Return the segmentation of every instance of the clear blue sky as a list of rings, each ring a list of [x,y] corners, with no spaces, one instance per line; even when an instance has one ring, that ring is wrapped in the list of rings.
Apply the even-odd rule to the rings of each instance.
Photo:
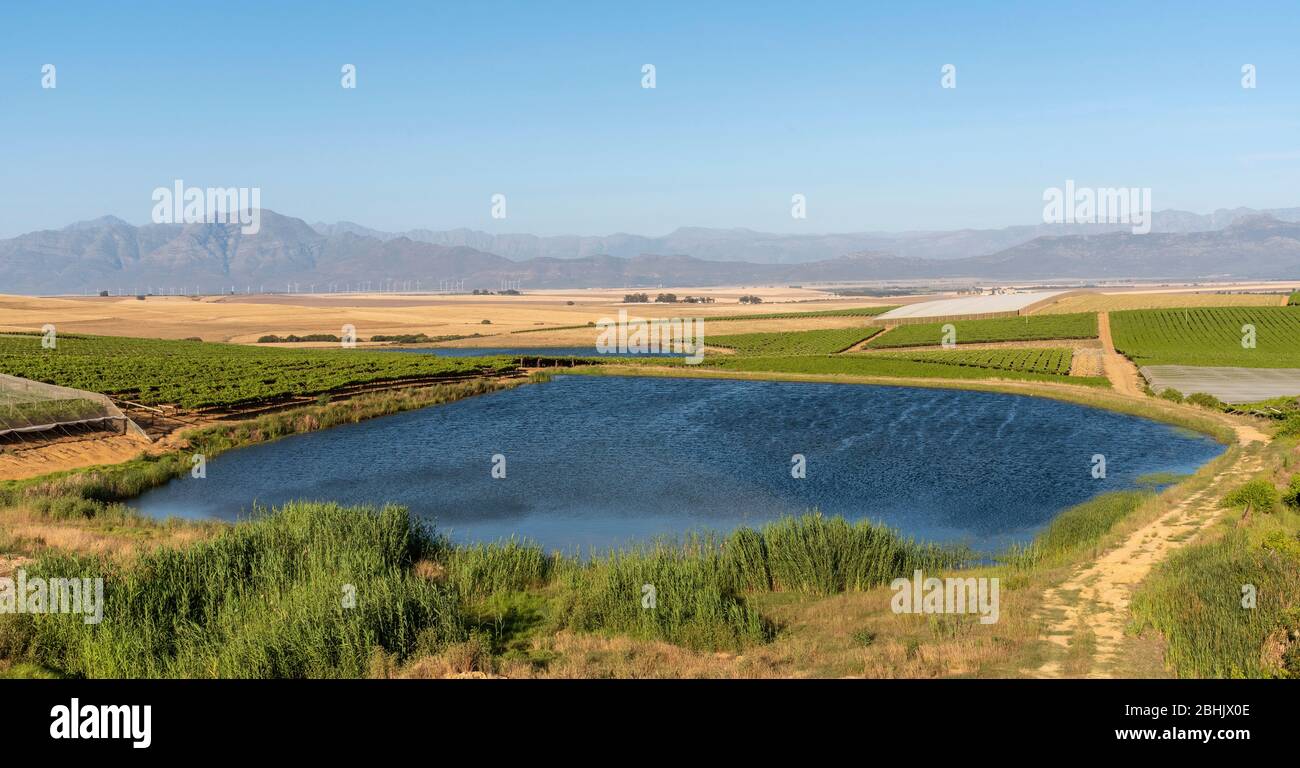
[[[149,220],[151,190],[179,178],[195,186],[260,186],[263,206],[310,221],[348,219],[383,229],[472,227],[496,232],[661,234],[683,225],[803,232],[999,226],[1039,220],[1044,189],[1074,178],[1079,185],[1152,187],[1155,209],[1300,206],[1300,3],[924,3],[623,3],[593,3],[175,2],[7,4],[0,31],[0,237],[112,213],[136,224]],[[507,194],[508,219],[490,219],[490,195]],[[350,62],[358,67],[358,89],[340,88],[340,68]],[[807,195],[808,219],[790,218],[790,195]],[[57,65],[57,90],[41,89],[41,65]],[[940,89],[940,67],[957,65],[957,89]],[[1258,67],[1258,89],[1241,89],[1241,65]],[[639,87],[644,63],[657,66],[657,89]]]

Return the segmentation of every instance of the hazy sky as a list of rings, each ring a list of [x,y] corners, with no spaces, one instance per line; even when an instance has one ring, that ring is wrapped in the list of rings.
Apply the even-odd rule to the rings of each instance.
[[[0,25],[0,237],[113,213],[136,224],[148,221],[156,186],[260,186],[263,206],[310,221],[347,219],[382,229],[471,227],[495,232],[663,234],[679,226],[745,227],[782,233],[1006,225],[1041,220],[1043,190],[1073,178],[1079,185],[1151,187],[1155,209],[1300,206],[1300,3],[871,3],[595,2],[591,3],[173,2],[163,3],[9,3]],[[506,194],[508,218],[490,218],[492,194]],[[808,218],[790,217],[791,194],[807,196]],[[1242,65],[1257,65],[1258,88],[1242,89]],[[344,63],[357,66],[357,89],[339,85]],[[957,89],[939,87],[944,64],[957,67]],[[57,89],[41,88],[43,64],[57,66]],[[645,63],[656,65],[656,89],[640,87]]]

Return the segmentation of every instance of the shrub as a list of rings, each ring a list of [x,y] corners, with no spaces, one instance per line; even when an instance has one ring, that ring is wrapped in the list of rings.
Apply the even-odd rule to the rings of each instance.
[[[1160,398],[1172,401],[1172,402],[1181,403],[1184,399],[1182,393],[1173,388],[1165,388],[1159,395]]]
[[[1282,423],[1276,432],[1277,436],[1291,437],[1300,436],[1300,414],[1291,414]]]
[[[1190,394],[1186,398],[1186,402],[1207,408],[1217,410],[1221,410],[1225,404],[1219,398],[1207,393],[1198,392]]]
[[[1295,475],[1291,479],[1289,484],[1286,489],[1282,492],[1281,501],[1291,508],[1300,509],[1300,475]]]
[[[1240,508],[1248,507],[1259,512],[1273,512],[1279,503],[1279,495],[1275,486],[1266,479],[1258,478],[1245,483],[1227,494],[1221,502],[1221,506]]]

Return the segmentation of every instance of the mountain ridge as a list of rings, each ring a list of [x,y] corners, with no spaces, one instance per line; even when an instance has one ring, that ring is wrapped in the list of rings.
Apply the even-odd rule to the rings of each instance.
[[[519,259],[455,241],[432,243],[403,234],[378,237],[359,225],[320,228],[267,209],[261,210],[261,229],[254,235],[243,235],[239,224],[130,224],[112,215],[75,223],[59,230],[43,230],[0,241],[0,293],[70,294],[104,290],[116,292],[217,292],[259,290],[355,289],[364,281],[372,291],[388,287],[435,289],[441,281],[464,281],[464,289],[497,289],[507,280],[527,288],[625,287],[648,288],[666,285],[777,284],[961,278],[973,281],[1140,279],[1286,279],[1300,277],[1300,209],[1277,209],[1284,217],[1245,208],[1193,218],[1166,214],[1164,229],[1193,229],[1135,235],[1122,226],[1080,234],[1066,226],[985,254],[941,259],[870,247],[841,253],[827,242],[853,243],[855,235],[773,235],[741,229],[680,228],[674,231],[714,241],[737,239],[750,246],[793,238],[799,251],[819,256],[794,262],[705,258],[708,253],[638,251],[624,255],[596,249],[599,238],[583,245],[577,235],[568,239],[569,256],[542,255]],[[961,240],[970,236],[960,232],[926,233],[926,237]],[[997,230],[1012,241],[1023,235]]]

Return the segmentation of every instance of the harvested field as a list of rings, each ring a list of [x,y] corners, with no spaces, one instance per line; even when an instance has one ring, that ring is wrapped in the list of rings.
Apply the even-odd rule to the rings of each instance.
[[[1092,293],[1063,296],[1053,303],[1036,310],[1031,314],[1065,314],[1069,313],[1193,307],[1266,306],[1280,306],[1286,303],[1284,294],[1257,293],[1170,293]]]
[[[702,295],[716,299],[713,304],[623,304],[624,291],[601,290],[528,293],[520,296],[364,294],[315,294],[185,297],[151,296],[142,301],[131,297],[46,297],[0,296],[0,331],[34,331],[53,320],[59,332],[176,339],[199,337],[206,341],[250,343],[265,335],[339,334],[346,323],[354,326],[359,336],[425,333],[430,336],[508,334],[514,331],[581,326],[615,315],[621,307],[632,313],[665,317],[767,316],[776,313],[806,313],[898,305],[900,300],[829,299],[821,292],[808,289],[718,288],[673,288],[677,296]],[[737,298],[744,293],[763,296],[763,304],[740,305]]]

